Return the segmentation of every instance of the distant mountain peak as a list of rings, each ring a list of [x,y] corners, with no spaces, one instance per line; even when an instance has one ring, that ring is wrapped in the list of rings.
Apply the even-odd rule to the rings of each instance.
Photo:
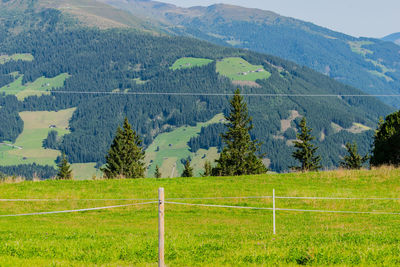
[[[393,42],[398,45],[400,45],[400,32],[396,33],[394,33],[387,36],[383,38],[382,39],[382,40],[387,41]]]
[[[0,0],[0,9],[5,10],[21,11],[30,10],[34,12],[38,12],[44,9],[56,9],[77,19],[86,26],[102,28],[135,28],[139,30],[156,31],[153,27],[143,20],[136,17],[130,13],[101,2],[103,1],[89,0]],[[113,2],[121,2],[117,0],[112,1]],[[128,3],[126,0],[122,2]]]

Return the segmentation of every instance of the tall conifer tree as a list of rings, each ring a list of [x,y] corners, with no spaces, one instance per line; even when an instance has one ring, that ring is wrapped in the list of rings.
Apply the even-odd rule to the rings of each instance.
[[[193,174],[193,169],[190,164],[190,159],[187,159],[185,164],[183,173],[182,173],[181,177],[191,177],[195,176]]]
[[[211,163],[207,160],[206,159],[204,166],[204,174],[203,172],[202,177],[208,177],[212,175],[212,168]]]
[[[117,132],[106,158],[106,166],[102,170],[107,178],[111,179],[114,178],[140,178],[145,176],[145,165],[144,161],[145,153],[141,146],[142,142],[140,138],[135,131],[132,130],[127,118],[125,118],[123,128],[118,127]]]
[[[157,164],[156,167],[154,174],[155,178],[161,178],[162,176],[161,171],[160,173],[159,167]]]
[[[71,180],[72,178],[72,171],[69,164],[65,154],[63,151],[60,163],[58,164],[58,168],[57,179],[62,180]]]
[[[364,163],[366,163],[369,159],[369,158],[368,154],[363,157],[358,152],[358,148],[356,143],[354,142],[353,144],[349,143],[345,144],[348,154],[343,159],[343,160],[340,164],[341,167],[348,169],[361,169]]]
[[[226,133],[221,136],[225,144],[225,145],[216,166],[212,171],[212,174],[216,176],[226,176],[235,175],[233,176],[256,174],[266,173],[268,171],[262,162],[262,159],[255,154],[260,150],[260,143],[256,140],[252,140],[249,131],[253,128],[252,119],[248,114],[248,110],[247,105],[240,94],[240,90],[238,88],[230,102],[230,114],[224,118],[227,120],[226,125],[228,129]]]
[[[300,133],[297,134],[297,138],[298,140],[294,142],[294,146],[298,149],[291,155],[301,163],[301,167],[292,167],[292,169],[305,172],[308,171],[318,171],[321,167],[320,163],[321,157],[316,155],[317,147],[310,142],[316,138],[311,135],[312,129],[307,126],[306,118],[304,116],[300,123]]]
[[[374,142],[371,160],[371,166],[389,165],[400,166],[400,111],[391,114],[386,117],[385,120],[381,119],[377,130],[374,137]]]

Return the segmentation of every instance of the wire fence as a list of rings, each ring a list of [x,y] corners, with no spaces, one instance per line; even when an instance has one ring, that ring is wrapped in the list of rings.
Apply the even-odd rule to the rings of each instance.
[[[303,212],[326,213],[360,214],[391,215],[400,215],[400,212],[389,212],[367,211],[350,211],[328,210],[298,209],[266,207],[253,207],[249,206],[227,205],[179,202],[174,202],[177,201],[204,200],[228,200],[251,199],[270,199],[317,200],[354,200],[377,201],[400,201],[400,198],[391,198],[387,197],[383,198],[373,197],[318,197],[296,196],[228,196],[222,197],[198,197],[188,198],[184,197],[180,198],[165,198],[165,204],[214,208],[236,209],[253,210],[282,211]],[[0,202],[74,202],[79,201],[83,202],[120,201],[148,201],[148,202],[124,204],[125,205],[116,205],[100,207],[88,208],[71,210],[53,211],[37,212],[33,213],[15,214],[0,215],[0,217],[13,217],[20,216],[43,215],[65,213],[69,213],[102,210],[125,207],[151,204],[158,203],[159,199],[153,198],[123,198],[87,199],[70,199],[66,198],[64,199],[0,199]]]
[[[157,201],[157,198],[115,198],[95,199],[75,198],[66,198],[62,199],[0,199],[0,202],[51,202],[74,201]],[[381,201],[385,200],[400,201],[400,198],[391,198],[387,197],[383,198],[373,197],[318,197],[310,196],[312,197],[304,196],[275,196],[275,199],[288,199],[311,200],[372,200]],[[270,199],[274,197],[272,196],[221,196],[219,197],[194,197],[190,198],[186,197],[174,198],[165,198],[165,200],[220,200],[227,199],[225,200],[234,199]]]
[[[142,205],[153,204],[158,203],[158,201],[155,201],[151,202],[139,203],[120,205],[109,206],[101,207],[89,208],[70,210],[57,211],[39,212],[32,213],[16,214],[4,215],[0,215],[0,217],[14,217],[25,216],[42,215],[55,214],[68,213],[72,213],[88,211],[93,211],[109,209],[125,207]]]
[[[165,203],[172,206],[176,205],[192,207],[211,208],[236,209],[247,210],[259,210],[272,211],[273,215],[273,234],[276,234],[276,211],[297,212],[328,213],[355,214],[380,215],[400,215],[400,212],[358,211],[323,210],[301,209],[277,208],[274,200],[279,199],[318,200],[375,201],[400,201],[400,198],[374,198],[368,197],[364,198],[360,197],[324,197],[280,196],[275,196],[275,188],[272,196],[263,196],[221,197],[206,197],[184,198],[164,198],[164,188],[159,188],[159,199],[132,198],[118,199],[0,199],[0,202],[50,202],[73,201],[145,201],[147,202],[133,203],[119,205],[105,206],[99,207],[57,211],[50,211],[16,214],[12,214],[0,215],[0,218],[9,217],[33,216],[71,213],[95,211],[135,206],[141,206],[154,204],[158,203],[158,232],[159,236],[158,245],[158,267],[165,267],[165,256],[164,243],[165,229],[164,225],[165,209]],[[232,205],[207,204],[199,203],[189,203],[185,201],[202,200],[221,200],[244,199],[272,199],[272,207],[259,207]]]

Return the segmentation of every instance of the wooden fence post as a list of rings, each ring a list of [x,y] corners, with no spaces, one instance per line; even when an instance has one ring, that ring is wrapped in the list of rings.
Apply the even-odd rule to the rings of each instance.
[[[164,204],[164,198],[165,200],[164,193],[164,188],[159,188],[159,192],[158,190],[159,196],[159,246],[158,265],[160,267],[164,267],[165,265],[164,252]]]
[[[275,199],[275,189],[273,189],[273,234],[276,235],[276,214]]]

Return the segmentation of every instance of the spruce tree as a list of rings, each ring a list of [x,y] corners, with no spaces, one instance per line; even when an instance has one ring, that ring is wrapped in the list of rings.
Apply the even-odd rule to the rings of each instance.
[[[185,164],[184,166],[184,170],[181,176],[182,177],[191,177],[195,176],[193,174],[193,169],[190,164],[190,160],[188,159],[187,159]]]
[[[211,163],[207,160],[206,159],[204,166],[204,174],[203,172],[202,177],[208,177],[212,175],[212,168]]]
[[[352,143],[354,144],[348,143],[345,145],[348,153],[343,159],[344,160],[340,163],[341,167],[348,169],[361,169],[364,163],[365,163],[369,160],[369,156],[367,155],[366,154],[363,158],[358,152],[358,148],[356,143]]]
[[[396,112],[391,114],[386,117],[385,120],[381,119],[377,130],[374,137],[374,142],[372,155],[371,160],[371,166],[389,165],[400,166],[400,111]]]
[[[310,142],[316,138],[311,135],[312,129],[307,126],[306,118],[304,116],[300,123],[300,133],[297,134],[297,138],[298,140],[294,142],[294,146],[298,149],[291,155],[301,163],[301,167],[292,167],[292,169],[305,172],[308,171],[315,171],[319,170],[322,166],[320,165],[321,157],[316,155],[317,147]]]
[[[212,171],[212,174],[216,176],[233,176],[246,175],[266,173],[268,171],[262,162],[261,156],[259,158],[256,154],[260,149],[261,144],[256,140],[251,140],[250,131],[253,127],[251,123],[252,119],[248,114],[248,110],[247,105],[240,94],[240,90],[238,88],[230,102],[230,114],[224,118],[227,120],[226,125],[228,129],[226,133],[221,136],[225,144],[225,145],[221,153],[216,166]]]
[[[106,157],[106,166],[102,170],[106,177],[110,179],[115,178],[140,178],[145,176],[145,165],[144,161],[145,153],[141,145],[142,142],[139,136],[132,129],[126,117],[122,128],[118,127],[116,134],[107,156]]]
[[[72,171],[69,164],[65,154],[63,151],[62,156],[60,162],[58,165],[58,169],[57,178],[59,180],[71,180],[72,178]]]
[[[156,165],[155,173],[154,174],[155,178],[161,178],[161,176],[162,176],[160,172],[159,167],[160,166]]]

